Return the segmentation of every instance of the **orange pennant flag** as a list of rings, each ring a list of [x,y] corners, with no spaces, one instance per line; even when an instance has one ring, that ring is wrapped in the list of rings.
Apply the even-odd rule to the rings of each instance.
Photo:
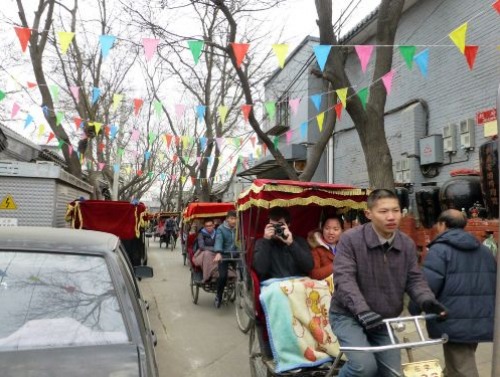
[[[464,49],[464,54],[466,58],[466,60],[469,66],[470,70],[473,70],[474,65],[478,50],[479,46],[475,45],[466,45]]]
[[[246,43],[236,43],[232,42],[231,45],[236,62],[237,69],[238,67],[239,69],[241,65],[243,60],[246,55],[249,48],[250,44]]]
[[[27,82],[27,85],[29,89],[33,89],[33,88],[37,87],[37,83],[29,82]]]
[[[343,104],[340,102],[335,105],[335,109],[336,115],[338,120],[341,120],[341,116],[343,107]]]
[[[143,100],[137,98],[133,100],[134,106],[134,115],[137,116],[143,104]]]
[[[31,35],[31,30],[30,28],[20,27],[14,27],[16,33],[20,42],[23,53],[25,52]]]
[[[173,136],[170,134],[166,134],[165,137],[167,148],[167,149],[171,147],[170,146],[172,141]]]
[[[50,132],[46,143],[47,145],[55,136],[56,135],[52,132]]]

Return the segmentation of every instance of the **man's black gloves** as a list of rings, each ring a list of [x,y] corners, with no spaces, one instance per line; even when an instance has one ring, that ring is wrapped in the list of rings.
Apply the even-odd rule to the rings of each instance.
[[[366,311],[357,315],[357,319],[362,326],[367,331],[374,329],[382,325],[383,324],[383,320],[382,316],[381,316],[375,312],[371,311]]]
[[[430,314],[434,314],[438,315],[438,320],[445,320],[447,316],[447,310],[441,303],[436,300],[427,300],[422,303],[422,309],[425,313]]]

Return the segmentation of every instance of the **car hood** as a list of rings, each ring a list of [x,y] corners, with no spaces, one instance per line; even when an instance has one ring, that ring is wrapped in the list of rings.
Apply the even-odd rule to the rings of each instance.
[[[97,377],[139,377],[139,359],[137,346],[132,344],[114,345],[58,348],[46,349],[36,349],[0,352],[1,377],[86,377],[90,376]]]

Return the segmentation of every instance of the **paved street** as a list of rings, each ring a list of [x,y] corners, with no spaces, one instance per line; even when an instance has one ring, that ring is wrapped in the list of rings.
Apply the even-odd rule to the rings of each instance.
[[[161,377],[229,377],[233,376],[250,377],[248,357],[248,337],[240,332],[237,327],[233,303],[218,310],[213,307],[214,295],[200,291],[198,306],[192,303],[189,283],[190,277],[189,268],[183,265],[179,246],[172,252],[158,246],[158,242],[151,239],[150,244],[149,264],[154,268],[155,275],[153,279],[144,280],[141,284],[142,292],[150,304],[150,321],[157,334],[158,342],[156,349]]]

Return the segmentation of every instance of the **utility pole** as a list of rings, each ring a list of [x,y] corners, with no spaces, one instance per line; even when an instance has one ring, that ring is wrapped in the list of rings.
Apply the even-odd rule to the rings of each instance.
[[[493,351],[492,356],[492,366],[491,377],[495,377],[500,376],[500,256],[497,259],[497,271],[496,294],[495,314],[494,327]],[[500,129],[499,123],[500,123],[499,117],[500,103],[500,87],[499,85],[497,96],[497,130]],[[498,149],[496,150],[500,151],[500,138],[497,137]],[[500,214],[495,214],[499,217],[500,217]],[[498,164],[499,168],[500,170],[500,164]]]

